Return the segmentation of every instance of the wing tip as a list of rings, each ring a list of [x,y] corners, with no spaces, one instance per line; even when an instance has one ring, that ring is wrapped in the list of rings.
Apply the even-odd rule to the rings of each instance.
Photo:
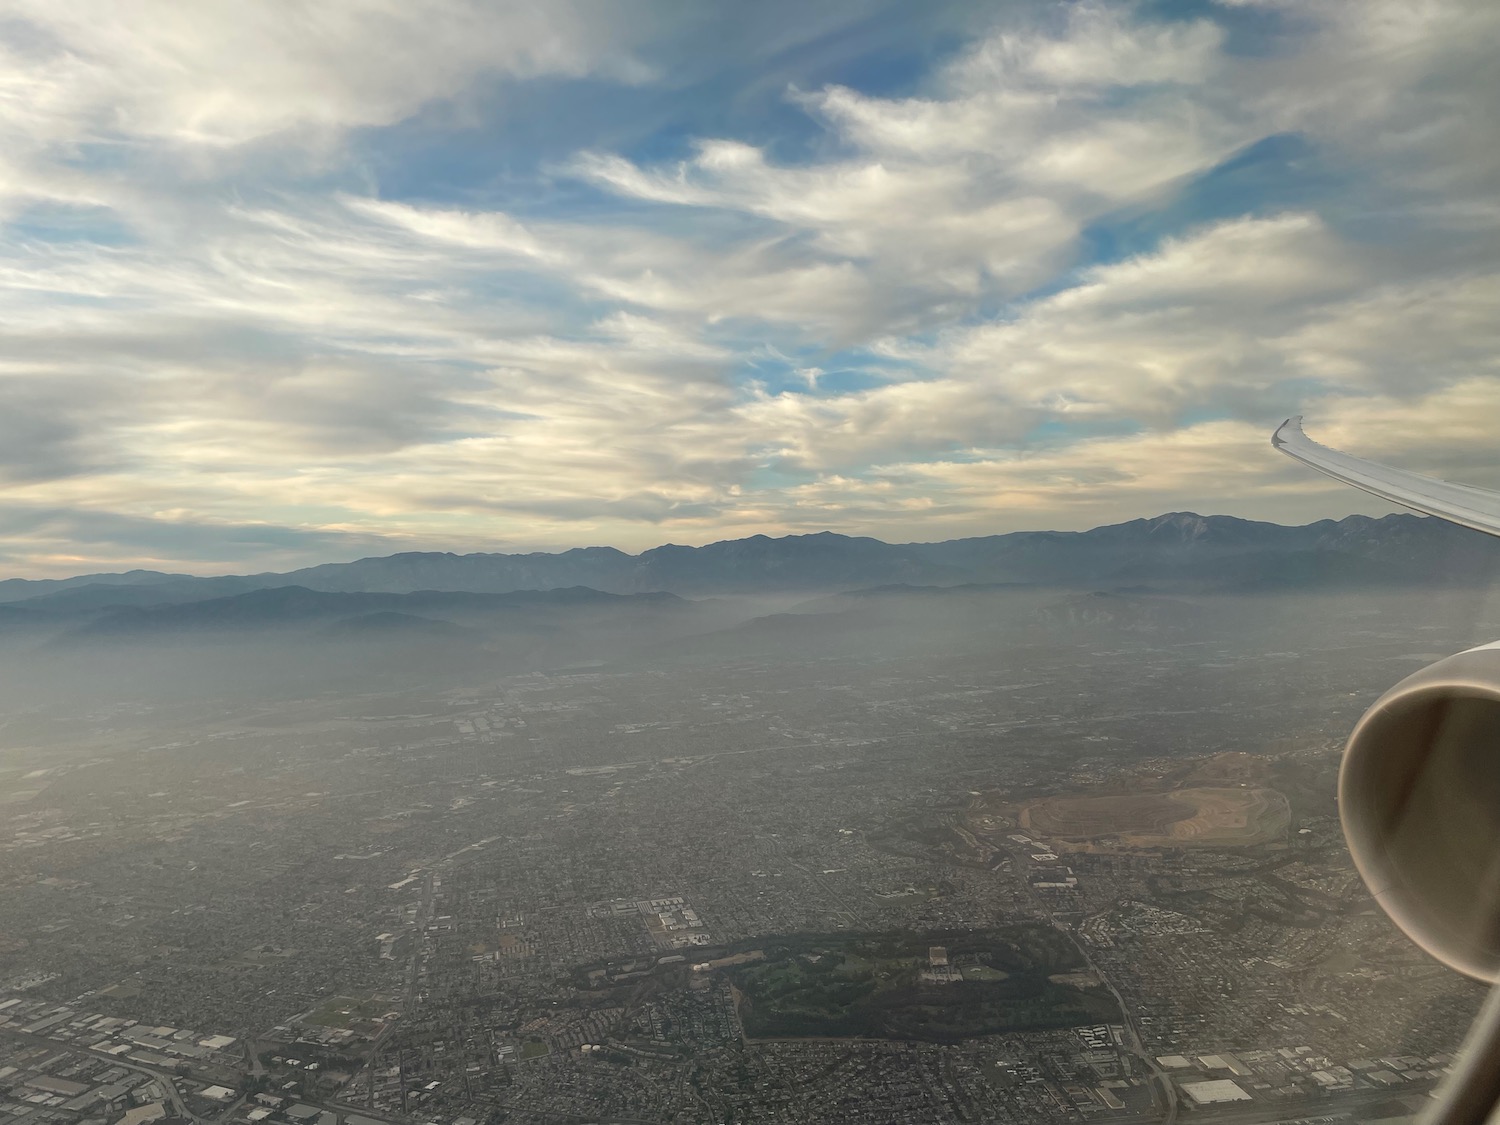
[[[1306,438],[1301,426],[1303,415],[1290,416],[1278,426],[1271,437],[1271,444],[1277,449],[1283,448],[1286,444],[1286,439],[1283,434],[1298,438]]]

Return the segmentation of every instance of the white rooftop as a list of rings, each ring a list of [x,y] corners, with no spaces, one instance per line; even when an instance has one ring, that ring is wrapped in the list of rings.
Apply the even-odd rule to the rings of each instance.
[[[1253,1100],[1235,1081],[1225,1079],[1184,1083],[1180,1087],[1192,1102],[1200,1105]]]

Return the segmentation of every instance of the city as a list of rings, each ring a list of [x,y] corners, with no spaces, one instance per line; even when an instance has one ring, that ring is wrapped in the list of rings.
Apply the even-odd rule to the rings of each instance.
[[[1462,643],[1459,626],[1434,625],[1429,604],[1367,594],[1381,621],[1352,639],[1327,630],[1349,595],[1255,598],[1260,630],[1213,636],[1242,598],[1204,598],[1183,625],[1105,619],[995,639],[986,628],[932,631],[919,658],[868,630],[809,653],[801,640],[768,659],[681,650],[610,667],[518,675],[444,690],[261,703],[113,705],[75,716],[45,750],[7,750],[0,861],[7,906],[0,956],[3,1114],[28,1125],[180,1117],[203,1123],[860,1121],[1065,1122],[1089,1120],[1358,1121],[1406,1116],[1443,1074],[1481,991],[1412,948],[1374,906],[1345,854],[1331,791],[1343,733],[1372,691],[1410,664],[1413,629],[1432,647]]]

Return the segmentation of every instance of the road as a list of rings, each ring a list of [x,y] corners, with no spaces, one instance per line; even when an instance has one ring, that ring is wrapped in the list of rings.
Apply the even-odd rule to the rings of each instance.
[[[401,1016],[384,1027],[370,1044],[367,1066],[368,1072],[368,1089],[363,1096],[365,1104],[360,1111],[367,1114],[373,1109],[376,1090],[376,1073],[379,1068],[381,1051],[386,1040],[397,1025],[414,1011],[417,1002],[420,973],[424,952],[424,944],[435,906],[435,871],[430,867],[424,872],[418,907],[414,918],[411,947],[406,966]],[[444,862],[470,849],[473,844],[445,857]],[[404,1077],[402,1083],[403,1101],[405,1097]]]
[[[1077,939],[1065,924],[1054,919],[1053,925],[1067,935],[1086,963],[1114,997],[1121,1013],[1126,1050],[1140,1058],[1159,1090],[1164,1113],[1159,1118],[1161,1125],[1174,1125],[1179,1111],[1179,1101],[1177,1089],[1171,1078],[1144,1047],[1144,1041],[1134,1014],[1113,982],[1090,955],[1084,942]]]
[[[62,1051],[96,1061],[105,1061],[122,1068],[146,1075],[158,1081],[175,1115],[198,1125],[205,1125],[220,1118],[205,1118],[189,1111],[174,1084],[174,1074],[118,1058],[104,1055],[44,1037],[6,1028],[0,1028],[0,1035]],[[239,1107],[237,1102],[226,1110],[224,1116],[232,1109]]]

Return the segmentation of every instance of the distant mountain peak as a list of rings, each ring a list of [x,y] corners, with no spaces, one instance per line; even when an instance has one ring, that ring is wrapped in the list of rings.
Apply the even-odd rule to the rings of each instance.
[[[1019,532],[939,542],[897,544],[827,530],[774,537],[762,534],[696,546],[666,544],[632,555],[611,547],[579,547],[559,552],[499,553],[405,552],[275,574],[198,578],[137,571],[40,582],[18,580],[0,581],[0,601],[76,615],[114,608],[183,604],[260,589],[305,592],[263,595],[275,601],[328,593],[468,592],[485,594],[582,588],[618,595],[663,591],[692,596],[784,592],[815,594],[892,585],[949,586],[973,583],[1117,584],[1184,581],[1213,582],[1216,576],[1280,573],[1277,582],[1328,581],[1340,574],[1374,580],[1481,582],[1500,572],[1500,543],[1474,532],[1414,515],[1356,516],[1292,526],[1180,510],[1076,532]],[[1213,560],[1256,556],[1234,567],[1214,568]],[[1365,561],[1340,563],[1334,555]]]

